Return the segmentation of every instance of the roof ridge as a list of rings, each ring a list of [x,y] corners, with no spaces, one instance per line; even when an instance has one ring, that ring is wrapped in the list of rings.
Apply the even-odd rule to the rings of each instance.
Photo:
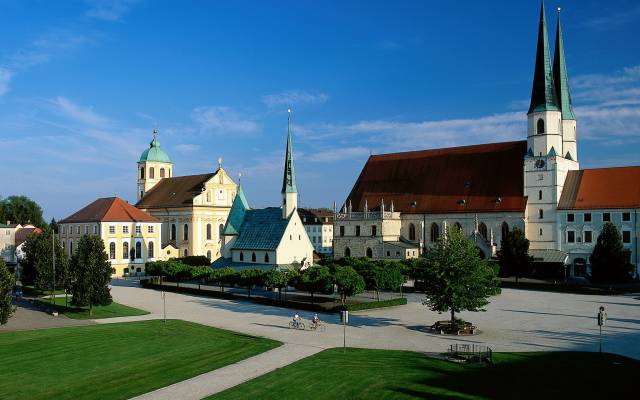
[[[524,143],[528,142],[525,140],[517,140],[513,141],[499,142],[489,143],[485,143],[466,145],[456,146],[450,147],[434,148],[418,150],[412,150],[396,152],[385,153],[372,155],[368,158],[373,158],[389,156],[394,155],[404,155],[430,152],[434,152],[448,150],[470,150],[476,148],[488,146],[504,145],[504,146]]]

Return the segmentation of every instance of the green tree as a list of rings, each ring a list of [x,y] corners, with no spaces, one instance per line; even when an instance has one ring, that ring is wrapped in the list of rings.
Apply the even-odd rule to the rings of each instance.
[[[432,310],[440,313],[450,311],[452,327],[456,325],[455,314],[462,311],[484,311],[483,307],[489,303],[488,298],[493,295],[499,293],[499,281],[494,270],[485,261],[480,258],[479,252],[474,243],[464,237],[463,233],[455,229],[451,229],[439,239],[438,243],[427,253],[427,266],[425,288],[426,299],[422,302]]]
[[[229,284],[233,283],[236,275],[234,270],[230,267],[224,267],[213,271],[215,271],[213,276],[219,284],[222,292],[224,292],[224,287],[225,283]]]
[[[531,270],[533,259],[529,254],[529,240],[525,237],[524,232],[517,228],[515,228],[501,239],[501,247],[497,254],[500,267],[501,275],[504,276],[514,275],[516,283],[518,283],[519,278],[525,274],[528,274]]]
[[[382,284],[381,289],[392,290],[401,289],[401,285],[406,282],[407,268],[403,263],[396,261],[389,262],[385,262],[384,267],[385,265],[384,278]]]
[[[0,221],[4,222],[9,220],[13,223],[24,225],[29,223],[43,229],[47,224],[44,221],[41,207],[36,202],[25,196],[10,196],[10,197],[0,200]]]
[[[20,261],[22,274],[21,279],[24,284],[34,284],[35,287],[41,290],[52,290],[54,285],[58,289],[69,289],[68,285],[69,269],[69,260],[66,253],[62,247],[60,241],[56,239],[54,244],[52,231],[47,226],[41,234],[33,234],[28,237],[24,245],[25,257]],[[53,255],[55,254],[55,283],[54,280]]]
[[[620,233],[617,228],[613,223],[608,222],[604,224],[601,232],[598,237],[591,257],[592,271],[592,280],[596,282],[610,283],[617,282],[624,282],[630,280],[633,267],[629,261],[630,253],[624,247]]]
[[[282,288],[286,286],[288,281],[287,276],[285,272],[274,269],[275,270],[270,270],[264,273],[264,285],[270,288],[278,289],[278,298],[280,302],[281,300]]]
[[[111,278],[111,265],[106,254],[103,240],[97,236],[83,235],[79,241],[76,252],[72,259],[71,266],[71,271],[73,276],[71,288],[72,294],[72,304],[76,306],[89,306],[89,314],[92,315],[92,310],[94,305],[109,305],[112,301],[110,291],[108,286]]]
[[[192,267],[191,272],[191,274],[192,278],[198,281],[198,288],[199,290],[201,285],[204,281],[208,280],[212,272],[212,270],[210,266],[195,266],[197,267]]]
[[[361,275],[356,272],[351,266],[336,266],[335,269],[334,280],[340,295],[342,306],[344,307],[346,302],[346,298],[363,292],[365,287],[365,282]]]
[[[15,283],[13,275],[10,272],[3,259],[0,258],[0,325],[6,324],[10,316],[13,314],[14,308],[12,304],[12,291]]]
[[[253,286],[260,285],[263,281],[263,276],[264,274],[262,270],[256,269],[244,269],[239,274],[239,283],[247,288],[248,297],[251,297],[251,289]]]
[[[324,266],[313,266],[303,270],[294,285],[296,289],[309,292],[311,296],[311,303],[314,304],[314,294],[325,290],[333,284],[333,277],[328,267]]]
[[[52,218],[49,224],[49,228],[56,234],[58,233],[58,224],[55,218]]]

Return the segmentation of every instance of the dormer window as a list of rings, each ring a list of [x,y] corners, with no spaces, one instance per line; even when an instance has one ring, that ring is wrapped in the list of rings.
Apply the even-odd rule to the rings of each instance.
[[[545,124],[543,119],[541,118],[537,120],[537,133],[540,134],[544,134],[545,132]]]

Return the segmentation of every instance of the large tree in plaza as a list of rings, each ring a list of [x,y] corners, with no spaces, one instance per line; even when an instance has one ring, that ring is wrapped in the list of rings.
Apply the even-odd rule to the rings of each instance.
[[[13,312],[12,297],[12,292],[14,285],[14,277],[10,272],[3,259],[0,258],[0,325],[6,324]]]
[[[334,276],[335,283],[340,294],[342,306],[344,306],[346,302],[346,298],[363,292],[365,287],[365,282],[361,275],[356,272],[351,266],[336,266]]]
[[[109,305],[112,301],[110,291],[108,286],[111,278],[111,265],[105,252],[103,240],[99,236],[85,235],[78,242],[76,254],[72,257],[71,270],[73,278],[71,284],[72,300],[72,304],[78,306],[89,306],[90,312],[92,316],[92,309],[94,305]]]
[[[624,282],[630,280],[633,267],[629,261],[630,252],[624,248],[620,233],[615,225],[610,222],[606,222],[603,226],[602,230],[598,237],[591,257],[592,273],[592,277],[593,281],[610,283],[617,282]]]
[[[24,225],[29,223],[43,229],[46,225],[42,215],[43,213],[41,207],[36,202],[25,196],[10,196],[5,199],[0,199],[0,221],[3,222],[10,221],[13,223]]]
[[[533,260],[529,253],[530,242],[525,236],[523,231],[517,228],[515,228],[501,239],[501,247],[497,254],[500,267],[501,276],[507,276],[511,275],[515,276],[516,284],[521,276],[530,272]]]
[[[311,303],[314,304],[314,294],[322,291],[330,287],[333,282],[333,277],[328,267],[324,266],[312,266],[312,267],[305,269],[296,280],[295,285],[296,289],[309,292],[311,296]]]
[[[450,229],[440,238],[438,242],[427,254],[427,267],[425,273],[425,291],[426,297],[423,303],[433,311],[440,312],[450,312],[452,326],[456,325],[455,314],[464,311],[484,311],[483,307],[489,303],[488,298],[493,295],[499,293],[499,282],[496,272],[486,261],[482,260],[474,243],[464,237],[463,233],[455,229]]]

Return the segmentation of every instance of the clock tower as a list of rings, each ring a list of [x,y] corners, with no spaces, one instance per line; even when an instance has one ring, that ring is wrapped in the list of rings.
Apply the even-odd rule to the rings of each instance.
[[[527,116],[528,121],[527,138],[527,153],[524,160],[524,195],[528,198],[525,216],[526,236],[529,240],[531,249],[560,249],[561,239],[556,214],[557,207],[568,171],[580,169],[577,159],[575,122],[569,92],[559,19],[557,32],[554,64],[552,69],[547,32],[544,1],[541,8],[533,84],[530,107]]]

